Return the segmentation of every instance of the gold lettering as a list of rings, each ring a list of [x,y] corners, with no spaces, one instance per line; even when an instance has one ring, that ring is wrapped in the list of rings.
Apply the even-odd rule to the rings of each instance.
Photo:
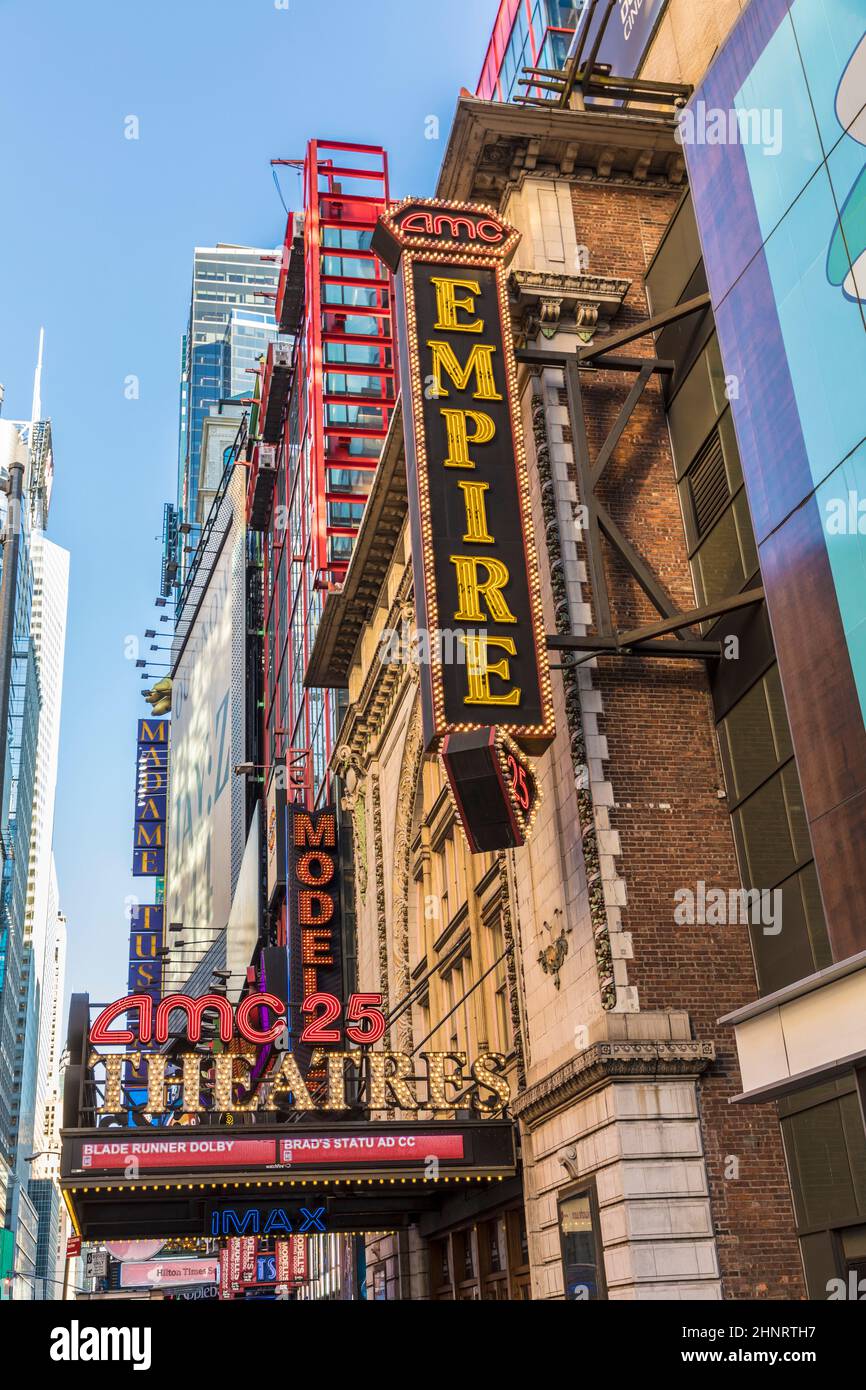
[[[496,675],[506,682],[510,677],[510,667],[506,658],[495,664],[488,663],[487,651],[490,646],[497,647],[507,652],[512,656],[516,656],[516,645],[513,638],[496,636],[484,633],[460,634],[460,640],[467,648],[467,672],[468,694],[462,703],[469,705],[492,705],[515,706],[519,704],[521,692],[520,687],[514,687],[506,695],[493,695],[490,689],[490,675]]]
[[[190,1114],[204,1112],[204,1107],[201,1103],[201,1058],[198,1053],[184,1053],[182,1057],[183,1112]]]
[[[412,1059],[404,1052],[371,1052],[367,1054],[369,1088],[368,1106],[370,1110],[384,1110],[393,1107],[411,1111],[417,1109],[417,1103],[408,1082],[412,1074]],[[388,1098],[389,1091],[393,1099]]]
[[[488,414],[469,410],[461,410],[450,408],[442,408],[440,413],[445,419],[448,444],[448,456],[444,462],[444,467],[456,467],[475,468],[475,461],[470,458],[468,446],[488,443],[494,438],[496,429],[494,421]],[[471,438],[468,436],[467,421],[471,421],[475,426],[475,432]]]
[[[327,1102],[324,1108],[330,1111],[343,1111],[349,1108],[346,1098],[345,1085],[346,1081],[345,1064],[348,1061],[357,1066],[360,1062],[360,1053],[345,1051],[326,1051],[322,1049],[316,1049],[311,1056],[311,1069],[317,1069],[327,1062],[328,1083]]]
[[[166,1108],[165,1099],[165,1072],[167,1057],[160,1053],[149,1053],[147,1063],[147,1110],[144,1117],[150,1119],[154,1115],[165,1113]]]
[[[492,345],[473,344],[465,366],[461,366],[450,344],[444,341],[428,340],[427,345],[432,351],[432,372],[437,396],[448,396],[449,392],[443,385],[443,372],[447,373],[458,391],[467,391],[474,372],[476,380],[476,390],[472,392],[473,399],[490,400],[502,400],[502,395],[496,391],[493,373],[492,355],[497,349]]]
[[[501,591],[510,579],[508,570],[502,561],[494,557],[486,558],[452,555],[449,560],[455,565],[458,594],[458,608],[454,615],[456,621],[483,622],[487,620],[480,607],[480,597],[484,595],[491,620],[498,623],[516,623],[517,619],[511,612]],[[483,566],[487,572],[487,580],[479,582],[478,567]]]
[[[446,1092],[446,1085],[452,1086],[459,1091],[464,1084],[462,1070],[466,1067],[468,1058],[466,1052],[431,1052],[421,1053],[421,1057],[425,1060],[427,1068],[428,1099],[427,1104],[431,1110],[446,1110],[455,1109],[456,1097],[449,1099]],[[450,1074],[446,1073],[445,1066],[448,1061],[456,1062],[457,1070]]]
[[[477,1092],[472,1097],[473,1108],[483,1115],[491,1115],[505,1108],[509,1103],[511,1094],[509,1084],[505,1077],[500,1074],[504,1069],[506,1060],[504,1055],[499,1053],[486,1053],[480,1055],[471,1068],[473,1078],[479,1086],[483,1086],[493,1092],[496,1099],[482,1100]]]
[[[281,1062],[270,1079],[270,1092],[267,1103],[259,1108],[268,1109],[277,1109],[272,1098],[276,1092],[293,1092],[294,1108],[298,1110],[313,1110],[318,1109],[301,1075],[295,1057],[288,1052],[283,1054]]]
[[[105,1078],[103,1102],[96,1111],[100,1114],[122,1114],[126,1108],[123,1100],[121,1082],[122,1067],[127,1060],[128,1054],[101,1054],[94,1052],[88,1057],[88,1067],[92,1069],[98,1062],[105,1066]]]
[[[234,1097],[234,1086],[243,1079],[235,1076],[235,1063],[239,1063],[249,1069],[255,1060],[255,1054],[251,1052],[241,1052],[233,1054],[222,1053],[215,1056],[214,1108],[218,1111],[235,1112],[251,1111],[258,1108],[258,1103],[256,1098],[242,1102]]]
[[[488,532],[484,494],[489,488],[489,483],[483,482],[460,480],[458,485],[464,493],[466,509],[467,529],[463,537],[464,542],[483,544],[494,544],[494,538]]]
[[[470,323],[460,323],[457,317],[458,311],[463,310],[470,314],[475,312],[474,297],[482,294],[478,281],[446,278],[442,277],[431,277],[431,282],[435,287],[437,310],[437,321],[434,327],[440,331],[450,331],[483,332],[484,322],[479,318]],[[458,298],[455,292],[458,288],[470,290],[470,295]]]

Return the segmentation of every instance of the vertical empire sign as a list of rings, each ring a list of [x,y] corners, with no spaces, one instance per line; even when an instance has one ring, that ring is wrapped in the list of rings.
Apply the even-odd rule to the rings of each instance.
[[[507,266],[520,236],[489,207],[408,199],[379,218],[372,247],[395,274],[417,622],[429,654],[421,682],[425,747],[442,755],[463,825],[473,849],[522,844],[534,807],[521,819],[504,740],[523,784],[530,777],[524,754],[540,755],[554,738],[553,711],[508,301]]]

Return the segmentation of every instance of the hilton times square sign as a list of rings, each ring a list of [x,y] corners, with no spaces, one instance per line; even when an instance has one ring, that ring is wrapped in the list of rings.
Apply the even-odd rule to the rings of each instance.
[[[554,736],[553,709],[508,300],[507,266],[520,237],[489,206],[409,198],[380,217],[372,247],[395,275],[417,627],[427,632],[429,659],[422,668],[421,692],[425,748],[441,755],[460,822],[473,852],[524,844],[539,805],[540,791],[530,757],[543,753]],[[453,639],[446,644],[432,640],[447,631]]]

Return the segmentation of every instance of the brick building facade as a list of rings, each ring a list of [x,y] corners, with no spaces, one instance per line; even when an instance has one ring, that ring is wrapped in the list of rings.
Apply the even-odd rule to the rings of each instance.
[[[557,738],[537,765],[545,797],[529,845],[498,856],[468,854],[435,759],[422,757],[416,672],[411,662],[381,661],[382,635],[414,617],[400,413],[386,445],[343,592],[328,603],[312,664],[313,679],[348,686],[349,708],[335,759],[354,824],[359,989],[380,990],[400,1013],[394,1044],[408,1051],[431,1032],[436,1048],[490,1048],[508,1053],[522,1155],[522,1185],[494,1207],[455,1203],[404,1242],[381,1240],[369,1251],[371,1282],[395,1297],[422,1297],[797,1298],[804,1292],[781,1141],[774,1114],[729,1106],[740,1085],[733,1040],[716,1020],[757,993],[747,927],[676,924],[676,893],[682,888],[740,886],[704,661],[605,655],[554,673]],[[647,319],[644,276],[683,193],[683,161],[669,120],[598,112],[530,111],[462,98],[445,156],[438,196],[491,202],[523,236],[512,266],[513,316],[518,343],[543,352],[566,352]],[[524,366],[521,393],[548,633],[598,631],[575,472],[573,426],[561,369]],[[651,377],[612,454],[597,494],[614,524],[681,611],[696,607],[661,388]],[[580,373],[589,455],[596,461],[635,378],[596,367]],[[626,631],[659,616],[632,574],[609,546],[602,561],[614,630]],[[490,1292],[501,1272],[489,1262],[500,1220],[510,1294]],[[629,346],[630,354],[652,355],[649,336]],[[497,974],[497,941],[507,958]]]

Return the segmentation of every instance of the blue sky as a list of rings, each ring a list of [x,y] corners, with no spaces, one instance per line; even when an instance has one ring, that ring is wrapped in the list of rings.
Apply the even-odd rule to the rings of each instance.
[[[440,0],[426,7],[390,0],[336,0],[329,5],[302,0],[162,0],[136,4],[105,0],[0,0],[3,76],[0,86],[0,379],[6,386],[5,416],[29,416],[39,326],[46,329],[43,410],[53,420],[57,474],[48,534],[71,551],[71,580],[55,841],[62,905],[70,920],[68,987],[107,1001],[125,990],[128,932],[123,902],[141,883],[130,876],[136,719],[147,710],[135,665],[124,657],[124,638],[156,624],[162,506],[175,490],[179,353],[188,304],[193,246],[225,241],[268,246],[281,242],[285,220],[269,167],[271,157],[300,158],[311,136],[384,144],[389,151],[392,194],[431,194],[460,86],[474,88],[496,11],[496,0]],[[287,205],[298,206],[298,177],[286,169],[280,175]],[[123,383],[133,373],[139,380],[139,400],[126,400]],[[138,116],[140,139],[124,139],[124,121]],[[439,117],[440,139],[425,138],[431,114]]]

